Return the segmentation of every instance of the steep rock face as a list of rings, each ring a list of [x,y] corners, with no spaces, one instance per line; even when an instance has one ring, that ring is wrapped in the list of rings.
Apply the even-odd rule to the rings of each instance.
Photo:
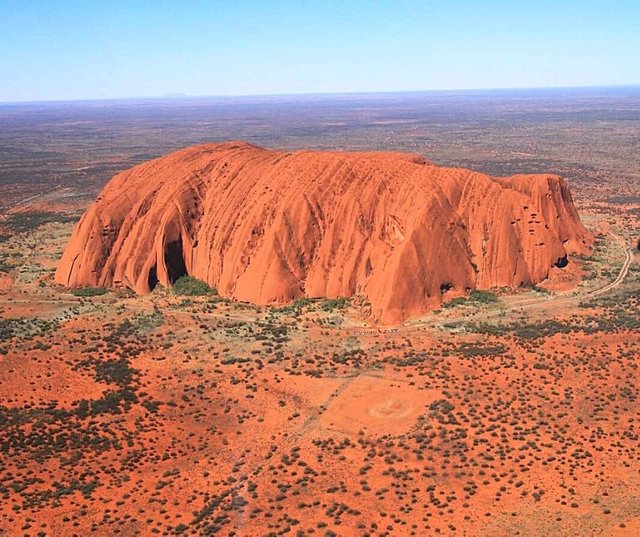
[[[362,295],[371,303],[372,317],[384,323],[395,323],[438,306],[443,299],[463,294],[471,289],[521,285],[543,281],[552,266],[566,259],[567,253],[584,252],[592,239],[578,217],[565,181],[552,175],[529,175],[498,179],[464,169],[438,167],[415,155],[399,153],[328,152],[267,150],[240,141],[191,147],[116,174],[78,223],[57,270],[56,281],[64,286],[127,286],[139,293],[147,293],[158,283],[167,286],[186,273],[216,286],[221,295],[261,304],[287,302],[300,296],[327,297]]]

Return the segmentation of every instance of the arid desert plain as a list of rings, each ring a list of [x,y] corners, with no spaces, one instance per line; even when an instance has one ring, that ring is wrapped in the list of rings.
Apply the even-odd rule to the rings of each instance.
[[[0,105],[0,535],[273,535],[640,536],[640,253],[640,88],[626,88],[423,93],[255,98],[214,98]],[[491,232],[475,246],[471,227],[491,224],[482,211],[500,209],[503,197],[476,196],[467,229],[453,232],[445,226],[451,213],[410,224],[427,231],[411,235],[417,255],[400,255],[388,273],[380,269],[386,254],[371,254],[372,266],[324,281],[332,266],[348,266],[349,248],[311,254],[286,251],[304,220],[308,237],[319,217],[287,221],[274,231],[279,247],[236,253],[246,271],[256,256],[283,259],[310,274],[302,288],[332,290],[309,298],[266,261],[247,276],[229,276],[200,250],[179,266],[147,268],[158,223],[144,229],[105,279],[88,286],[97,269],[92,265],[69,287],[55,275],[78,221],[114,174],[185,147],[234,140],[279,151],[276,161],[299,150],[408,152],[440,167],[469,169],[496,178],[523,174],[554,174],[565,180],[581,223],[572,248],[564,225],[546,222],[535,263],[567,255],[535,282],[498,286],[467,283],[501,281],[519,268],[507,254],[492,264],[476,266],[471,253],[491,243]],[[385,224],[378,252],[399,251],[410,233],[401,216]],[[418,189],[422,175],[413,176],[412,191],[390,208],[409,207],[418,216],[430,194]],[[268,181],[256,175],[266,206],[283,202],[265,193],[279,184],[294,198],[298,181]],[[72,256],[103,267],[109,252],[90,251],[89,231]],[[405,184],[393,158],[380,191]],[[293,158],[288,166],[316,188],[314,171]],[[470,258],[452,255],[450,242],[428,257],[443,238],[454,237]],[[401,284],[425,268],[425,289]],[[206,223],[213,231],[231,221],[217,212]],[[367,178],[368,169],[356,165],[343,181]],[[365,233],[368,223],[353,217],[349,234]],[[153,166],[134,191],[156,184]],[[469,192],[439,185],[457,202]],[[296,291],[300,296],[277,303],[269,299]],[[62,280],[71,284],[75,269],[70,261]],[[232,251],[232,242],[212,242],[218,251]],[[115,227],[100,213],[105,236]],[[341,233],[335,224],[317,242]],[[339,190],[322,208],[337,207]],[[425,163],[402,160],[408,171]],[[353,285],[367,292],[343,296]],[[336,210],[333,222],[353,215]],[[239,210],[254,198],[235,199]],[[208,274],[221,288],[202,282]],[[172,221],[158,220],[170,234]],[[446,273],[452,281],[428,279]]]

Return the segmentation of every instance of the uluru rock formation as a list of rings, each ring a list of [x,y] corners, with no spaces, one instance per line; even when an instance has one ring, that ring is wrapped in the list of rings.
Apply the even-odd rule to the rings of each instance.
[[[147,293],[158,283],[167,286],[186,273],[216,287],[221,295],[259,304],[285,303],[299,297],[363,296],[371,305],[372,318],[383,323],[395,323],[438,306],[443,300],[473,290],[541,282],[554,265],[565,265],[568,253],[583,253],[592,239],[581,223],[565,180],[553,175],[522,175],[499,179],[465,169],[439,167],[416,155],[390,152],[330,152],[269,150],[240,141],[191,147],[139,165],[112,178],[78,223],[56,272],[56,282],[66,286],[126,286],[140,293]]]

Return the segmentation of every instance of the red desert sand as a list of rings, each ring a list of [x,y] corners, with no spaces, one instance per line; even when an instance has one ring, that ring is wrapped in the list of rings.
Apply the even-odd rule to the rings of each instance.
[[[464,295],[471,290],[516,286],[543,281],[553,267],[565,265],[567,253],[584,253],[592,239],[581,223],[565,180],[555,175],[518,175],[501,179],[468,170],[436,166],[418,155],[389,152],[330,152],[269,150],[239,141],[191,147],[142,164],[115,176],[79,221],[56,273],[56,282],[66,286],[97,286],[127,287],[146,294],[158,283],[168,286],[185,273],[214,286],[222,296],[258,304],[285,303],[300,297],[362,296],[371,306],[371,318],[382,323],[396,323],[438,307],[444,299]]]

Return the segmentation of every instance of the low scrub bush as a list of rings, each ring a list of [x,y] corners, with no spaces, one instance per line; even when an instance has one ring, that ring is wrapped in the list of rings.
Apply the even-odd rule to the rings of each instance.
[[[205,282],[190,276],[182,276],[173,284],[172,289],[175,294],[185,296],[194,296],[217,295],[217,290],[211,287]]]

